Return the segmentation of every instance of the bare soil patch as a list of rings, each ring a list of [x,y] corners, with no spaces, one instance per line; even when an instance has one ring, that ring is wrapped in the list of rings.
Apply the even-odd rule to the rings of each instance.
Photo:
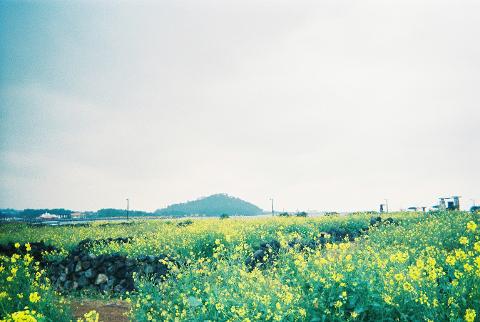
[[[72,302],[72,309],[75,319],[83,317],[84,314],[93,310],[98,312],[100,316],[99,321],[118,322],[126,322],[130,321],[128,314],[130,308],[130,304],[124,301],[113,301],[91,300],[76,300]]]

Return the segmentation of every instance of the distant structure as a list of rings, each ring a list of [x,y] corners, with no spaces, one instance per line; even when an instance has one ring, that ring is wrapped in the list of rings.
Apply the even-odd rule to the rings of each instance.
[[[450,197],[441,197],[439,198],[439,202],[438,209],[441,210],[460,210],[460,203],[459,198],[460,200],[461,196],[452,196]]]
[[[71,213],[70,217],[73,219],[79,219],[85,217],[85,214],[80,212],[75,212]]]
[[[59,219],[60,217],[60,216],[46,212],[44,213],[38,217],[38,219],[45,220],[50,220]]]
[[[389,212],[388,205],[388,201],[389,200],[385,199],[385,203],[380,204],[379,208],[379,212],[382,213],[386,212],[387,213]]]

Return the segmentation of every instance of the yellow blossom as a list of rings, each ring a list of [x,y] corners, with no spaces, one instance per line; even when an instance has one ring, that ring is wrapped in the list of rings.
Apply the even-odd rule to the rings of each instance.
[[[413,280],[417,280],[420,279],[421,275],[421,271],[418,267],[414,266],[410,266],[412,267],[409,267],[409,275]]]
[[[35,303],[39,302],[41,298],[41,296],[37,293],[39,292],[32,292],[34,293],[30,293],[29,298],[30,302]]]
[[[473,232],[476,230],[477,226],[477,224],[473,221],[469,221],[467,224],[467,230]]]
[[[403,289],[408,292],[412,291],[413,289],[412,285],[408,282],[405,282],[403,285]]]
[[[385,302],[386,303],[390,305],[393,304],[392,299],[393,298],[389,295],[384,295],[383,298]]]
[[[405,278],[403,274],[401,273],[396,273],[398,274],[394,274],[396,275],[394,276],[397,281],[401,281]]]
[[[480,241],[478,241],[474,243],[474,250],[478,252],[480,252]]]
[[[450,255],[448,255],[446,259],[446,263],[450,265],[451,266],[455,265],[456,259],[454,256]]]
[[[465,263],[464,266],[464,270],[467,272],[469,272],[473,270],[473,266],[469,265],[471,264]]]
[[[468,322],[473,322],[475,319],[476,315],[476,311],[473,309],[467,309],[465,313],[465,321]]]

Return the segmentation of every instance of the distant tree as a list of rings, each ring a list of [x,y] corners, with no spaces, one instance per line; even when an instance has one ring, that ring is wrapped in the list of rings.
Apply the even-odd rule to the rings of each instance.
[[[288,217],[291,215],[287,212],[282,212],[277,216],[284,217]]]
[[[20,215],[21,211],[9,208],[5,209],[0,209],[0,217],[4,218],[15,217]]]
[[[296,215],[298,217],[307,217],[308,214],[306,212],[302,211],[303,212],[297,212]]]
[[[69,216],[74,212],[71,210],[60,208],[58,209],[52,209],[48,210],[48,212],[56,215],[63,216]]]
[[[92,215],[95,217],[105,218],[116,217],[125,217],[126,215],[126,210],[124,209],[105,208],[99,210],[95,213]],[[142,211],[136,211],[130,210],[129,215],[130,217],[149,216],[154,214],[148,212]]]
[[[226,219],[231,217],[227,214],[223,213],[224,214],[220,215],[220,219]]]
[[[96,217],[121,217],[126,216],[126,210],[123,210],[111,208],[103,208],[105,209],[101,209],[96,212]]]

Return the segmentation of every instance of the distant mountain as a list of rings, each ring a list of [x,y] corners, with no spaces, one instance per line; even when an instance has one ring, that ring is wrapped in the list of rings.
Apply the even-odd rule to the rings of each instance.
[[[230,196],[226,194],[215,194],[210,196],[201,198],[193,201],[171,205],[165,208],[156,210],[155,214],[159,215],[180,216],[198,215],[209,216],[219,216],[223,214],[232,215],[257,215],[263,212],[260,208],[251,203],[245,201],[235,197]]]

